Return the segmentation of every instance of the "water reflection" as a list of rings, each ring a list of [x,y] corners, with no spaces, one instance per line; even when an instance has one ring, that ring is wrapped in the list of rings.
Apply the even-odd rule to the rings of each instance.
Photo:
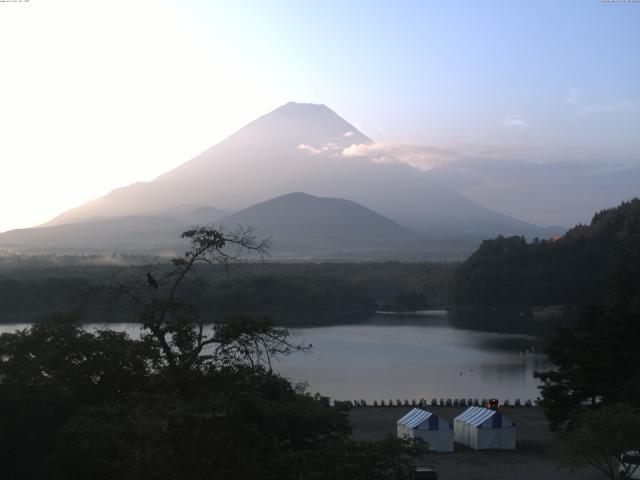
[[[500,331],[500,325],[514,329],[512,324],[478,315],[473,322],[470,316],[459,317],[445,312],[428,312],[418,315],[376,315],[367,322],[356,325],[301,329],[303,341],[314,344],[314,354],[307,356],[289,358],[279,366],[280,371],[294,380],[309,380],[311,391],[319,391],[340,399],[378,399],[487,397],[533,399],[538,396],[537,382],[533,377],[533,371],[549,368],[548,361],[542,353],[545,338],[532,334],[539,329],[539,324],[529,333],[506,333]],[[518,316],[510,322],[522,321]],[[519,327],[520,332],[526,332],[527,328]]]

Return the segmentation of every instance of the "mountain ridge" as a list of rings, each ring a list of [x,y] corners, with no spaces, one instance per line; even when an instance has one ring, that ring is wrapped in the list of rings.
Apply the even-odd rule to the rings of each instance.
[[[275,253],[286,253],[307,254],[315,252],[337,252],[355,249],[366,250],[380,248],[398,248],[417,245],[425,240],[422,236],[355,202],[346,199],[318,197],[301,192],[292,192],[260,203],[221,219],[219,223],[231,228],[237,225],[252,225],[259,235],[271,236]]]
[[[191,159],[148,182],[138,182],[115,189],[105,195],[62,213],[42,225],[47,226],[85,220],[94,216],[96,211],[107,210],[110,216],[138,214],[155,214],[183,200],[172,191],[177,189],[187,196],[195,190],[207,189],[206,179],[215,179],[223,163],[236,170],[224,178],[227,185],[247,167],[246,163],[254,159],[254,154],[266,157],[252,167],[263,167],[269,159],[274,163],[282,164],[282,151],[289,147],[288,158],[299,152],[299,145],[320,143],[330,138],[346,148],[353,143],[371,143],[370,139],[323,104],[315,104],[290,102],[250,122],[231,135]],[[241,200],[230,200],[202,195],[191,197],[190,202],[221,206],[225,210],[233,211],[248,207],[265,198],[270,198],[287,192],[277,191],[267,191],[262,195],[257,195]],[[296,135],[296,143],[287,145],[287,137],[281,138],[285,134],[290,135],[293,131]],[[227,196],[238,197],[237,192],[227,192]],[[257,140],[259,152],[253,152]],[[268,153],[277,148],[276,156]],[[258,186],[254,181],[254,190],[259,190]],[[352,135],[343,137],[349,131]],[[144,202],[145,196],[151,200]],[[154,203],[142,207],[146,203]]]
[[[123,253],[173,255],[178,254],[186,245],[180,238],[180,233],[196,224],[208,224],[232,230],[239,226],[255,228],[256,235],[262,238],[271,237],[273,244],[271,253],[275,258],[308,259],[314,258],[376,260],[401,257],[407,259],[458,258],[453,250],[443,255],[441,246],[437,246],[429,239],[400,225],[370,209],[350,200],[318,197],[301,192],[292,192],[257,204],[232,214],[217,219],[211,216],[202,217],[210,212],[221,213],[216,208],[202,207],[178,217],[141,215],[133,216],[95,218],[91,221],[12,231],[0,234],[0,247],[13,248],[20,246],[28,251],[42,252],[48,249],[61,253],[102,253],[115,250]],[[199,214],[202,221],[189,223],[186,219],[195,219]]]
[[[290,102],[252,121],[225,139],[192,159],[149,182],[139,182],[115,189],[106,195],[63,213],[44,225],[50,226],[87,221],[97,216],[110,217],[144,215],[161,216],[181,205],[214,205],[221,210],[237,212],[261,202],[292,192],[301,191],[322,198],[337,198],[351,200],[419,234],[438,239],[460,239],[471,244],[499,234],[547,237],[549,232],[543,228],[486,208],[443,186],[426,172],[401,162],[379,162],[370,157],[353,157],[342,152],[354,144],[372,143],[370,139],[328,107],[321,104],[302,104]]]

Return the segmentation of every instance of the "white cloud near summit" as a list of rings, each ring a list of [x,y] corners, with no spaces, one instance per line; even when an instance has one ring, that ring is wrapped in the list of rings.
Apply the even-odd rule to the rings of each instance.
[[[315,147],[310,145],[304,144],[299,144],[297,149],[301,150],[306,151],[314,155],[318,155],[322,153],[335,153],[340,147],[334,143],[326,143],[319,147]]]
[[[435,167],[458,159],[458,155],[453,152],[440,148],[429,146],[404,143],[395,144],[381,143],[373,143],[369,144],[355,144],[342,150],[343,155],[349,157],[367,157],[378,163],[388,163],[399,162],[408,164],[421,169],[428,170]]]

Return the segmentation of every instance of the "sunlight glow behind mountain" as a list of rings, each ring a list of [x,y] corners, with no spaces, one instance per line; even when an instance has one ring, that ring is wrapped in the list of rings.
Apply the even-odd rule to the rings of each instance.
[[[139,2],[98,2],[76,1],[3,4],[0,19],[3,71],[12,73],[0,79],[0,113],[2,184],[0,203],[12,206],[1,210],[0,230],[42,223],[64,210],[105,193],[115,187],[153,178],[203,150],[264,111],[274,107],[277,96],[226,51],[214,28],[206,30],[178,9],[161,2],[144,0]]]
[[[258,2],[152,1],[42,0],[0,3],[0,58],[4,70],[0,83],[0,167],[2,176],[0,230],[39,224],[67,209],[135,181],[147,181],[205,150],[263,113],[291,100],[327,104],[377,141],[375,159],[384,163],[391,157],[425,169],[471,159],[548,163],[601,164],[607,168],[638,166],[640,105],[636,79],[640,74],[640,8],[631,3],[569,1],[513,3],[497,2],[413,2],[401,7],[386,1],[362,7],[360,2]]]

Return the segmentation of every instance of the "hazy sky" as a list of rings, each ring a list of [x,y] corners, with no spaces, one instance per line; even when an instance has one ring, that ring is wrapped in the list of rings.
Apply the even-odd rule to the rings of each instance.
[[[471,157],[482,155],[545,162],[562,160],[640,165],[640,3],[592,0],[359,2],[337,1],[234,1],[32,0],[26,3],[0,3],[0,231],[40,223],[71,207],[133,181],[148,180],[190,158],[248,122],[287,101],[325,103],[378,142],[451,150]]]

